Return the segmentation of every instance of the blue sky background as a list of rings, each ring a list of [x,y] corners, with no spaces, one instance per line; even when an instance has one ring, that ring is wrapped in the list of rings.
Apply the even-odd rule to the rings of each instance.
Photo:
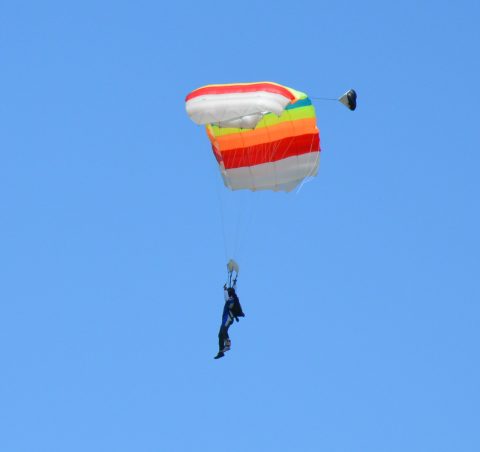
[[[0,2],[0,450],[8,452],[180,451],[473,452],[480,450],[479,279],[479,81],[480,7],[477,1],[335,1],[259,2],[47,1]],[[334,102],[316,102],[323,151],[319,176],[295,194],[225,192],[204,131],[187,118],[183,99],[190,90],[208,83],[274,80],[319,97],[336,97],[353,86],[359,94],[359,109],[353,113]],[[213,361],[222,307],[226,260],[234,247],[240,264],[239,294],[247,317],[231,329],[233,349],[223,360]],[[222,214],[228,240],[222,239]]]

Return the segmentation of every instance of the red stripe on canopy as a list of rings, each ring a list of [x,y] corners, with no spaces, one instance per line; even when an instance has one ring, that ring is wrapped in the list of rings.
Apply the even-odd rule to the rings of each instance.
[[[204,95],[226,94],[237,93],[247,93],[261,91],[279,94],[291,100],[295,100],[295,96],[287,89],[283,86],[267,82],[263,82],[259,83],[243,84],[221,85],[211,85],[199,88],[193,91],[187,95],[185,100],[188,101],[196,97]]]
[[[224,163],[225,169],[231,169],[252,166],[281,160],[290,157],[307,153],[320,151],[320,142],[319,133],[307,134],[294,137],[290,137],[272,142],[266,143],[245,148],[233,149],[222,152],[212,146],[216,158],[220,162],[219,154],[221,154],[221,159]]]

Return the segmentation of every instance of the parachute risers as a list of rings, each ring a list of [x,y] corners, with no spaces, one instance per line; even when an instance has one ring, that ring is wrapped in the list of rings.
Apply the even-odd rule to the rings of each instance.
[[[352,111],[356,110],[356,103],[357,95],[355,91],[356,90],[350,89],[338,99],[339,101],[340,102]]]
[[[233,286],[235,286],[239,271],[239,266],[237,262],[233,259],[230,259],[227,264],[228,278],[228,283],[229,287],[232,287],[232,278],[234,273],[235,273],[233,281]]]

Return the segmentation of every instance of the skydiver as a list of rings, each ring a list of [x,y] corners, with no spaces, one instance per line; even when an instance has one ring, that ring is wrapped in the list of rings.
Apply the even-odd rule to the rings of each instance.
[[[240,317],[244,317],[245,315],[242,310],[239,300],[235,290],[235,280],[233,287],[228,287],[224,285],[224,289],[225,303],[222,316],[222,321],[218,335],[219,341],[219,352],[213,359],[218,359],[224,356],[224,353],[230,349],[231,345],[231,341],[229,337],[228,330],[234,319],[238,322]]]

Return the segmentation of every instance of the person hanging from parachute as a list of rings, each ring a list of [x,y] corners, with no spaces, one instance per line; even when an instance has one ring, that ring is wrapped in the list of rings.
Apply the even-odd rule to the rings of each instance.
[[[234,318],[238,322],[240,317],[246,317],[241,306],[238,295],[236,293],[236,285],[238,276],[239,268],[238,264],[232,259],[227,263],[228,275],[228,287],[226,282],[223,287],[224,288],[225,304],[223,309],[221,325],[218,335],[219,345],[219,350],[214,359],[218,359],[224,356],[225,352],[230,350],[231,346],[231,342],[228,331],[233,322]],[[232,276],[234,272],[236,276]]]
[[[303,184],[317,175],[320,161],[320,137],[315,108],[311,100],[338,101],[351,111],[357,109],[357,93],[352,88],[337,98],[309,97],[306,93],[274,82],[262,81],[258,82],[215,84],[206,85],[193,90],[185,97],[185,107],[188,115],[194,123],[204,126],[225,187],[232,191],[247,190],[254,192],[265,190],[276,192],[299,192]],[[238,265],[232,260],[228,263],[229,273],[229,283],[225,285],[225,304],[219,336],[219,350],[216,359],[224,356],[224,352],[230,349],[231,343],[227,331],[235,319],[244,315],[240,308],[240,314],[235,315],[235,307],[239,302],[235,291],[236,275],[232,283],[233,271],[238,275]]]

